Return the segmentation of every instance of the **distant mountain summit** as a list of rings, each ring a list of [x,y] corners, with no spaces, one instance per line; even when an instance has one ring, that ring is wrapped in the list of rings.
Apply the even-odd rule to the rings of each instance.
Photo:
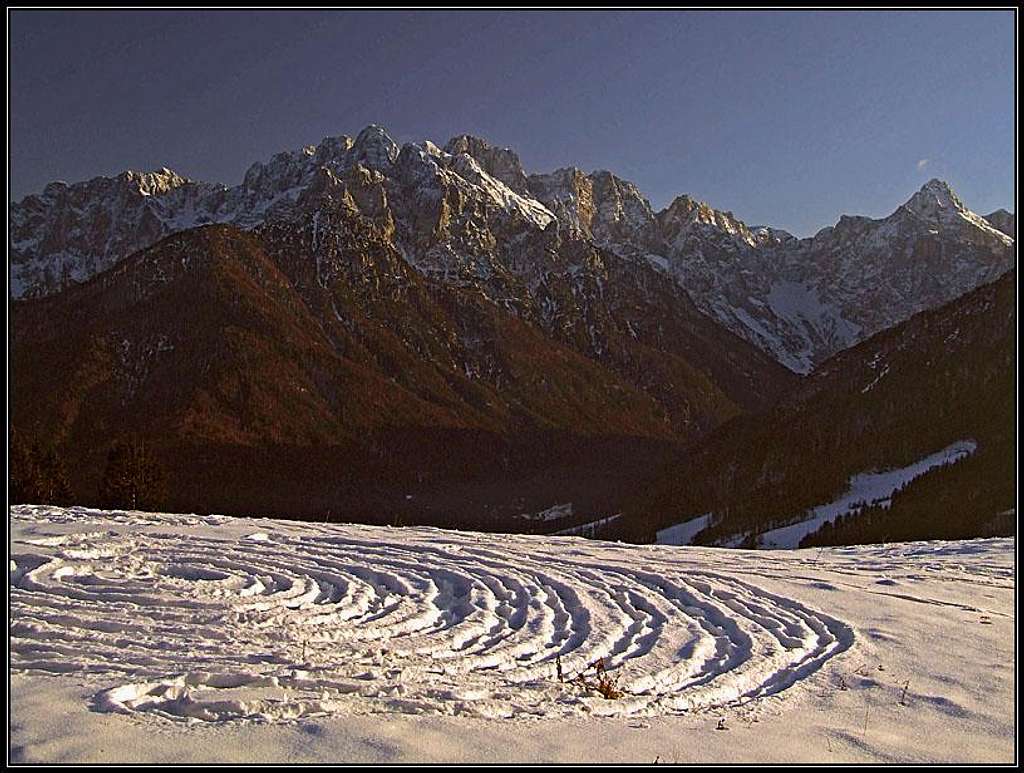
[[[1015,215],[1003,209],[999,209],[985,216],[985,220],[991,225],[1010,237],[1015,238]]]
[[[378,225],[404,261],[422,275],[454,287],[476,287],[497,302],[551,326],[559,325],[553,303],[537,303],[550,288],[543,279],[560,265],[549,257],[567,242],[584,242],[643,271],[651,269],[666,276],[701,310],[790,369],[804,374],[829,356],[918,312],[945,302],[1000,275],[1014,265],[1014,216],[1000,210],[984,218],[970,211],[944,181],[931,180],[890,216],[879,220],[845,215],[834,225],[805,240],[766,226],[751,228],[733,215],[685,194],[657,213],[635,185],[606,171],[588,173],[573,167],[527,176],[515,151],[469,135],[458,135],[441,147],[429,141],[399,146],[382,127],[370,125],[353,138],[340,136],[254,164],[237,187],[188,180],[166,169],[146,173],[130,172],[71,185],[56,183],[10,206],[10,290],[14,298],[45,296],[84,281],[171,234],[212,223],[231,224],[247,230],[307,219],[326,198]],[[594,338],[595,352],[607,346]]]

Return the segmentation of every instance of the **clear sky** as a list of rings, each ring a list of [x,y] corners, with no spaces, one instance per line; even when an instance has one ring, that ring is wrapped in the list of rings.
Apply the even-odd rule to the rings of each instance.
[[[1015,211],[1015,14],[1011,11],[800,12],[698,11],[571,12],[167,11],[154,12],[9,10],[10,198],[19,199],[55,179],[74,181],[119,171],[167,166],[189,177],[236,185],[252,162],[338,134],[354,135],[368,123],[382,124],[398,142],[431,139],[440,144],[456,133],[472,133],[517,150],[528,173],[571,165],[611,171],[636,183],[657,209],[686,192],[755,224],[771,224],[804,236],[834,222],[840,213],[886,216],[932,176],[947,179],[971,208],[983,214],[1000,207]]]

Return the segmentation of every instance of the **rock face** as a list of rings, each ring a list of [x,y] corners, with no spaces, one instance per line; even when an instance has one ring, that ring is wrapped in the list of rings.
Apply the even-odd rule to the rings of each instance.
[[[1015,239],[1015,215],[1003,209],[999,209],[985,216],[985,220],[991,225],[1009,236]]]
[[[356,137],[334,137],[253,165],[237,187],[189,181],[165,169],[150,173],[131,172],[72,185],[57,182],[11,206],[10,285],[14,298],[44,296],[85,280],[172,233],[211,223],[232,224],[247,230],[306,219],[326,200],[374,223],[406,262],[426,278],[454,287],[476,288],[497,304],[566,337],[589,337],[592,352],[608,352],[598,332],[566,329],[565,304],[585,301],[587,281],[601,294],[608,278],[603,256],[615,256],[635,287],[652,270],[675,281],[677,295],[795,372],[806,373],[830,355],[921,310],[938,305],[996,277],[1013,266],[1014,217],[1002,210],[983,218],[969,211],[944,182],[932,180],[887,219],[842,216],[836,225],[803,240],[771,227],[751,228],[733,215],[684,195],[656,213],[635,185],[603,170],[589,174],[575,168],[527,176],[515,152],[465,134],[453,138],[442,149],[428,141],[399,147],[381,127],[369,126]],[[558,276],[577,288],[577,295],[559,297],[550,280]]]
[[[489,175],[505,184],[512,190],[520,195],[529,196],[528,181],[518,156],[512,149],[494,147],[484,140],[468,135],[461,135],[451,139],[444,148],[445,152],[454,155],[465,154],[475,159]]]
[[[100,177],[72,185],[61,182],[50,183],[40,195],[31,195],[10,207],[10,254],[11,292],[14,297],[45,295],[86,280],[140,248],[152,244],[170,233],[213,220],[218,198],[223,195],[223,188],[187,180],[167,169],[144,173],[128,171],[113,178]]]

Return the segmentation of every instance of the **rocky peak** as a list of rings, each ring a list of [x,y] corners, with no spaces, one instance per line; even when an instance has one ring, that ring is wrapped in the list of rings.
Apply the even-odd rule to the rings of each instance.
[[[592,182],[586,174],[576,167],[568,167],[546,174],[531,175],[528,179],[529,190],[533,197],[546,206],[557,217],[561,229],[568,235],[591,237],[594,213],[593,190]]]
[[[967,211],[966,208],[947,183],[936,178],[929,181],[903,205],[905,209],[927,220],[946,220],[952,215],[954,216]]]
[[[110,195],[135,197],[161,196],[193,182],[165,167],[151,171],[127,170],[113,177],[100,176],[70,185],[63,181],[56,181],[48,184],[39,197],[31,195],[26,197],[25,201],[39,198],[50,201],[69,197],[76,200]]]
[[[844,243],[859,239],[876,227],[879,221],[865,216],[853,215],[841,215],[835,226],[828,229],[823,229],[814,237],[821,243]]]
[[[731,212],[716,210],[705,202],[693,198],[688,195],[681,195],[656,216],[663,234],[667,241],[679,248],[696,237],[715,239],[722,246],[754,246],[758,240],[746,225]]]
[[[666,223],[675,222],[693,222],[714,225],[724,225],[727,220],[735,220],[731,213],[723,213],[716,210],[705,202],[694,198],[686,194],[676,197],[666,209],[659,213],[659,219]]]
[[[134,190],[146,196],[162,194],[186,184],[191,181],[164,166],[157,170],[145,172],[129,170],[119,175],[118,179]]]
[[[54,198],[60,195],[70,187],[66,181],[55,181],[45,185],[42,196],[46,198]],[[25,199],[33,198],[31,195]]]
[[[452,138],[445,146],[444,151],[453,155],[466,154],[472,157],[487,174],[503,183],[516,193],[523,195],[529,194],[527,177],[523,169],[518,155],[510,148],[499,148],[480,138],[464,134]]]
[[[654,212],[635,184],[617,177],[608,171],[600,170],[589,176],[592,188],[592,199],[595,213],[592,225],[592,233],[596,241],[613,246],[630,243],[633,248],[647,249],[656,241]]]
[[[800,240],[792,234],[782,229],[773,228],[769,226],[758,225],[756,226],[748,226],[759,247],[790,245],[794,245]]]
[[[647,213],[652,220],[654,213],[649,203],[634,183],[624,180],[605,170],[601,170],[591,173],[590,177],[595,195],[604,201],[614,205],[618,209],[634,208]]]
[[[263,191],[269,193],[278,193],[298,185],[307,177],[310,167],[310,158],[304,150],[276,153],[266,164],[259,162],[255,163],[247,170],[242,184],[243,188],[252,191]]]
[[[389,167],[397,160],[399,153],[399,147],[383,128],[377,125],[371,124],[365,128],[358,134],[352,147],[353,161],[362,163],[369,168],[385,169]]]
[[[439,184],[438,180],[446,155],[432,143],[425,143],[421,145],[406,143],[401,149],[395,163],[395,167],[392,171],[396,179],[407,185],[413,186],[421,190],[425,187],[436,188]]]
[[[930,227],[937,227],[941,230],[962,232],[966,237],[972,240],[983,239],[1008,245],[1012,243],[1012,238],[980,216],[968,209],[947,183],[938,179],[932,179],[927,183],[894,213],[894,217],[907,212]]]
[[[330,166],[336,168],[345,164],[354,145],[354,140],[350,137],[344,135],[325,137],[313,150],[310,154],[315,164]]]

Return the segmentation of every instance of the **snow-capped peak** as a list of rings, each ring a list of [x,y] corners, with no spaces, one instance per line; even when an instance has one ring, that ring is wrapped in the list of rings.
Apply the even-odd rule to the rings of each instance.
[[[748,227],[731,212],[716,210],[706,203],[685,194],[679,196],[664,210],[658,213],[657,217],[667,239],[678,246],[688,242],[695,231],[720,233],[722,237],[734,242],[752,246],[756,243],[757,239]]]
[[[928,219],[941,219],[948,215],[962,213],[967,209],[948,184],[944,181],[935,178],[926,183],[921,189],[910,198],[904,206],[912,212]]]
[[[944,181],[934,178],[929,181],[903,205],[902,209],[927,222],[943,228],[958,228],[968,224],[982,230],[990,237],[1001,241],[1005,244],[1011,244],[1013,239],[987,222],[984,218],[968,209],[948,184]]]
[[[188,183],[188,179],[165,167],[149,171],[128,170],[118,175],[115,179],[133,191],[138,191],[142,196],[160,195]]]

